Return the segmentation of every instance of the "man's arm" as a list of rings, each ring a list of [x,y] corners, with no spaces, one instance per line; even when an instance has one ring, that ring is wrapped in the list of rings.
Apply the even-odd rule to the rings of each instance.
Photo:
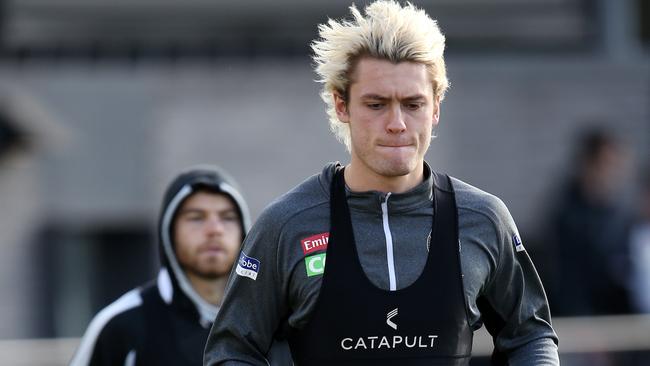
[[[550,312],[546,296],[540,279],[523,245],[514,222],[505,205],[496,197],[490,204],[491,220],[495,228],[498,252],[498,262],[495,270],[489,278],[477,302],[484,324],[495,340],[495,351],[493,358],[497,364],[505,364],[507,359],[509,365],[559,365],[557,346],[558,341],[557,336],[552,328]]]
[[[280,230],[277,223],[271,220],[272,215],[268,210],[262,214],[245,239],[240,256],[231,274],[224,299],[207,341],[204,357],[204,365],[269,365],[266,357],[272,344],[274,335],[280,323],[282,314],[286,313],[286,303],[281,279],[278,273],[277,262],[277,250]]]

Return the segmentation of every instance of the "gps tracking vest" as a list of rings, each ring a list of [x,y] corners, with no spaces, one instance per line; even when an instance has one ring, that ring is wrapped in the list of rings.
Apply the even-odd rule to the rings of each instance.
[[[472,334],[468,321],[461,274],[455,197],[448,177],[434,174],[434,215],[431,244],[426,264],[419,278],[408,287],[394,291],[383,290],[371,283],[364,273],[358,258],[344,186],[343,169],[338,169],[332,182],[330,199],[331,215],[330,235],[327,251],[327,262],[317,303],[309,321],[303,329],[292,329],[290,339],[292,356],[297,366],[354,365],[467,365],[471,354]]]

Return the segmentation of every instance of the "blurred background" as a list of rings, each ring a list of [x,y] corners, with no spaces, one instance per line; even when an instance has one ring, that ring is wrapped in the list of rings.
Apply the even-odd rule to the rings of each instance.
[[[351,0],[274,1],[160,0],[0,0],[0,305],[0,359],[3,364],[65,365],[92,316],[124,292],[152,278],[158,267],[156,221],[164,187],[179,170],[201,162],[220,165],[237,178],[255,217],[273,199],[332,161],[347,162],[347,153],[329,132],[324,107],[311,65],[309,43],[317,36],[317,24],[345,15]],[[447,63],[451,88],[442,106],[441,125],[426,159],[432,166],[499,196],[509,208],[544,282],[560,338],[561,361],[568,365],[646,365],[650,363],[650,319],[650,286],[650,0],[433,0],[413,2],[437,19],[447,38]]]

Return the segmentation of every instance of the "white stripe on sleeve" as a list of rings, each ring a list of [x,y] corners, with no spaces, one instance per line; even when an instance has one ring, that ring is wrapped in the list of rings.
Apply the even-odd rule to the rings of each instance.
[[[103,329],[110,320],[121,313],[141,305],[142,301],[139,289],[133,289],[123,295],[117,300],[99,312],[90,323],[72,360],[69,366],[87,366],[92,356],[96,342]],[[135,361],[135,351],[133,354],[133,361]]]

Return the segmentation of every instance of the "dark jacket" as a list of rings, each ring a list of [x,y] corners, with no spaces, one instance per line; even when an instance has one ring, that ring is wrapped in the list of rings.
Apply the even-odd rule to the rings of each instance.
[[[201,166],[180,174],[167,188],[161,209],[158,229],[161,260],[161,268],[155,280],[128,292],[98,313],[90,324],[71,363],[74,366],[97,365],[201,365],[204,346],[212,323],[219,309],[202,299],[192,286],[179,265],[171,238],[171,230],[176,212],[184,200],[198,189],[204,189],[228,195],[235,202],[240,214],[243,234],[250,228],[249,211],[233,180],[217,168],[206,166]]]

